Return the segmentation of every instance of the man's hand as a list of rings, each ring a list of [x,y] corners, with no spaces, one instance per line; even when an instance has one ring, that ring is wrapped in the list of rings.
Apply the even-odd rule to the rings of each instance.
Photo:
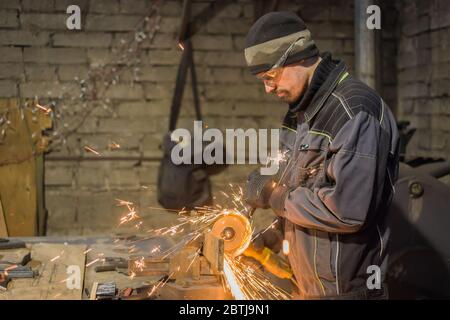
[[[269,202],[270,197],[273,191],[276,186],[276,183],[273,176],[269,175],[261,175],[258,168],[250,173],[247,182],[245,193],[245,202],[253,208],[263,208],[265,209],[270,207]]]
[[[277,215],[281,214],[284,209],[284,202],[290,190],[285,185],[278,185],[276,178],[278,176],[265,175],[261,175],[259,169],[252,171],[248,178],[246,187],[245,198],[246,203],[253,208],[264,208],[262,209],[272,208]]]

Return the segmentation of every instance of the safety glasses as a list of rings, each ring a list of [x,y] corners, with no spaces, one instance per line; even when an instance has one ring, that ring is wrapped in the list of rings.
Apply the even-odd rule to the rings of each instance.
[[[291,53],[295,45],[299,42],[304,40],[305,38],[306,37],[302,36],[292,43],[278,60],[270,69],[260,76],[258,76],[259,79],[263,81],[265,85],[270,87],[274,87],[281,76],[285,62]]]

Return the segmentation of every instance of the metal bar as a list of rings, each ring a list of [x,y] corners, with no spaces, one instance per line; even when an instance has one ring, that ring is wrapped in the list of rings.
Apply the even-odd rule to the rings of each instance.
[[[366,21],[368,17],[367,10],[368,6],[372,5],[374,1],[372,0],[354,0],[355,13],[355,71],[356,77],[374,89],[376,85],[376,72],[375,31],[367,28]]]

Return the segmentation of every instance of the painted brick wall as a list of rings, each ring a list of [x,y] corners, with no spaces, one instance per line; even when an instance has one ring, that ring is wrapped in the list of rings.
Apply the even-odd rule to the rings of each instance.
[[[407,151],[410,156],[429,156],[449,158],[450,152],[450,20],[450,2],[443,0],[434,0],[430,1],[403,1],[399,11],[400,27],[398,63],[398,110],[400,118],[411,121],[412,126],[416,127],[417,131],[410,144]]]

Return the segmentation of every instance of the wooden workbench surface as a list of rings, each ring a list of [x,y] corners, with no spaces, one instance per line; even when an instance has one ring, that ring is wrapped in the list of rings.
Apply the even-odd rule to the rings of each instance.
[[[94,282],[102,283],[114,282],[119,290],[127,288],[137,288],[147,285],[153,285],[162,275],[152,276],[132,277],[115,271],[95,272],[95,266],[104,264],[103,259],[107,257],[122,258],[128,259],[132,255],[148,256],[154,246],[160,246],[163,251],[172,245],[172,241],[167,238],[155,238],[137,241],[128,239],[119,239],[111,237],[94,237],[90,238],[82,237],[65,238],[45,237],[37,238],[13,238],[24,241],[28,248],[0,250],[0,262],[3,256],[13,257],[22,255],[28,251],[31,252],[31,260],[27,265],[40,273],[37,277],[29,279],[12,279],[6,291],[0,290],[0,300],[7,299],[38,299],[42,300],[65,299],[75,300],[80,299],[90,299],[86,291],[90,291]],[[82,284],[77,287],[75,278],[70,278],[78,266]]]

